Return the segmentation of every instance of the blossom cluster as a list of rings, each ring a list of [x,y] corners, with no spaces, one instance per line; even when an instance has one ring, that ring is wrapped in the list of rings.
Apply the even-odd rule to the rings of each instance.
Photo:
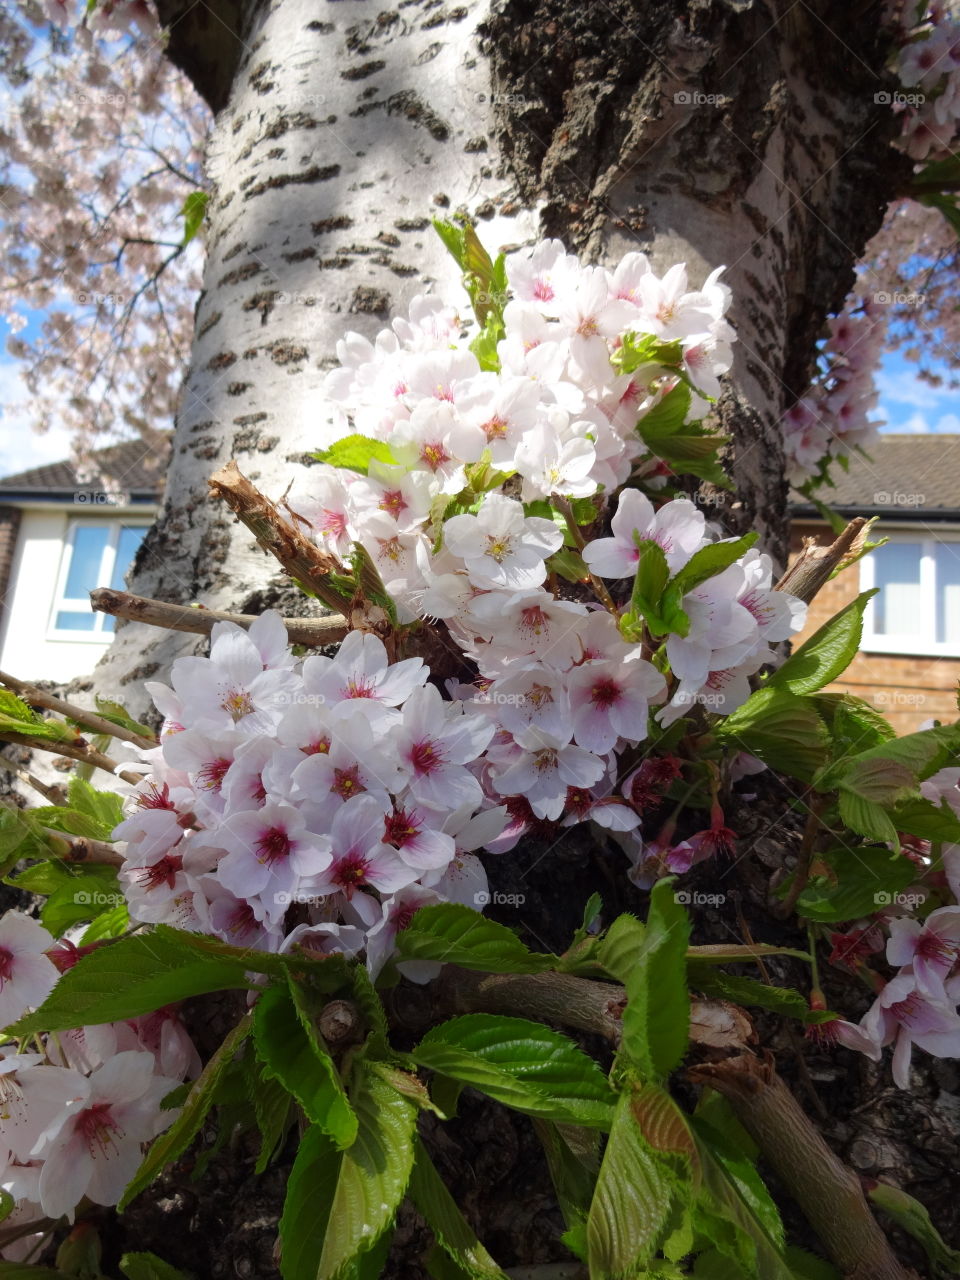
[[[162,1009],[130,1021],[87,1027],[36,1040],[36,1053],[10,1043],[0,1048],[0,1186],[16,1202],[13,1212],[5,1218],[5,1228],[22,1228],[23,1234],[3,1251],[6,1258],[26,1257],[38,1238],[28,1227],[37,1220],[71,1215],[84,1197],[100,1205],[115,1205],[141,1163],[144,1145],[170,1125],[177,1112],[160,1106],[164,1098],[201,1069],[197,1052],[173,1009]],[[62,973],[79,959],[79,949],[66,939],[56,944],[48,931],[28,916],[9,910],[0,921],[0,1021],[5,1027],[46,998]]]
[[[960,21],[943,0],[934,0],[931,4],[922,6],[918,16],[916,5],[905,5],[896,19],[901,41],[896,70],[900,82],[908,92],[898,95],[892,106],[902,112],[903,120],[900,143],[907,155],[920,163],[948,159],[953,153],[960,117]]]
[[[819,354],[819,371],[806,394],[794,403],[784,416],[782,422],[789,481],[799,487],[816,477],[822,479],[825,469],[833,459],[847,456],[852,449],[867,449],[877,436],[881,422],[869,416],[876,407],[879,399],[875,377],[881,359],[885,335],[885,325],[880,302],[851,295],[841,313],[828,319],[829,334]]]
[[[910,1088],[910,1064],[914,1045],[936,1057],[960,1057],[960,904],[960,855],[960,845],[943,845],[940,868],[929,869],[929,855],[919,858],[917,893],[902,893],[880,916],[845,935],[834,935],[834,960],[853,970],[869,955],[880,951],[898,972],[886,982],[868,970],[878,989],[875,1000],[858,1025],[839,1019],[821,1025],[816,1031],[829,1042],[838,1042],[880,1061],[882,1048],[894,1044],[892,1070],[894,1082],[902,1089]],[[924,798],[937,804],[944,802],[960,817],[960,769],[945,768],[920,785]],[[926,885],[932,883],[941,896],[951,895],[954,903],[936,908],[918,920],[910,910],[927,899]],[[888,900],[894,895],[878,895]]]

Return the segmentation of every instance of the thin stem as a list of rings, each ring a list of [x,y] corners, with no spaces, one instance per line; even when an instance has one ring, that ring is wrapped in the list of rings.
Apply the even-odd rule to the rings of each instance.
[[[91,747],[80,738],[73,742],[53,742],[26,734],[3,730],[0,734],[0,740],[23,746],[33,750],[40,750],[96,767],[134,785],[139,784],[144,779],[142,774],[123,769],[118,762]]]
[[[826,804],[826,797],[816,796],[810,805],[792,882],[784,899],[770,908],[773,914],[782,919],[788,918],[794,908],[799,897],[808,883],[818,835],[822,827],[821,815]]]
[[[578,552],[582,552],[586,544],[577,522],[570,502],[560,495],[554,494],[550,496],[552,503],[564,518],[569,532],[577,548]],[[619,617],[619,611],[604,583],[595,574],[589,573],[589,580],[598,598],[615,617]]]
[[[158,739],[152,736],[148,737],[114,723],[95,713],[70,703],[0,670],[0,684],[9,689],[30,705],[51,710],[81,725],[98,735],[108,736],[131,743],[145,750],[158,746]]]

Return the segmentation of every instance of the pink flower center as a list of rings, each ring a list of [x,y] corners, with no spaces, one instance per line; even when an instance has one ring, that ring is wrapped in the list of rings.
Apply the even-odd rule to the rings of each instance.
[[[406,811],[401,809],[392,813],[385,818],[384,827],[383,842],[399,849],[419,834],[419,827],[414,819]]]
[[[392,921],[398,933],[408,928],[413,918],[419,909],[420,904],[412,903],[408,903],[397,908],[392,916]]]
[[[924,1000],[917,991],[911,991],[904,999],[889,1006],[889,1010],[898,1022],[908,1027],[920,1020],[924,1009]]]
[[[11,980],[13,975],[14,961],[14,955],[8,948],[0,947],[0,991],[7,981]]]
[[[254,711],[253,703],[249,693],[245,690],[234,689],[226,692],[220,706],[228,712],[235,723]]]
[[[533,760],[534,766],[538,772],[544,772],[555,769],[557,765],[558,752],[553,748],[545,748],[533,753]]]
[[[159,786],[155,781],[151,781],[137,799],[138,807],[146,809],[175,810],[175,806],[170,797],[169,785],[164,783]]]
[[[522,632],[529,632],[538,637],[546,630],[549,624],[549,617],[538,604],[521,609],[521,615],[520,628]]]
[[[421,448],[420,457],[429,469],[435,472],[447,462],[452,459],[442,442],[424,443]]]
[[[606,710],[613,706],[621,697],[621,688],[611,677],[602,677],[592,685],[590,692],[591,701],[601,710]]]
[[[409,505],[404,498],[401,490],[392,490],[384,492],[379,505],[380,509],[387,511],[394,519],[398,519],[401,513],[407,509]]]
[[[327,509],[322,509],[318,527],[320,532],[333,535],[337,539],[345,534],[347,523],[345,514],[339,511]]]
[[[548,281],[542,277],[538,277],[535,282],[533,288],[533,298],[540,301],[551,301],[555,296],[554,290]]]
[[[328,754],[330,749],[331,741],[328,737],[320,737],[300,749],[306,754]]]
[[[349,899],[357,888],[366,883],[369,870],[369,862],[363,855],[357,852],[350,852],[337,862],[333,874],[333,880],[346,894]]]
[[[156,890],[163,885],[173,889],[177,873],[182,869],[182,858],[178,856],[167,854],[151,865],[140,869],[137,878],[146,891]]]
[[[375,697],[375,685],[373,680],[368,677],[361,676],[348,679],[343,691],[346,698],[370,699]]]
[[[443,766],[444,756],[435,740],[425,739],[414,744],[411,749],[409,758],[415,772],[419,776],[424,776],[435,772]]]
[[[107,1154],[108,1148],[115,1145],[115,1135],[123,1137],[123,1131],[111,1112],[111,1103],[101,1102],[87,1107],[78,1114],[74,1122],[75,1131],[81,1136],[91,1155],[96,1155],[95,1148],[103,1155]]]
[[[221,757],[207,763],[202,766],[198,772],[197,777],[198,785],[207,790],[220,790],[224,777],[232,762],[228,759]]]
[[[948,941],[931,929],[923,929],[918,937],[916,947],[916,956],[930,962],[940,962],[951,965],[957,956],[958,948],[956,943]]]
[[[256,930],[257,926],[257,920],[249,903],[241,900],[231,913],[226,924],[227,931],[230,935],[243,937]]]
[[[506,437],[508,424],[506,420],[498,414],[494,414],[488,421],[483,424],[481,428],[488,440],[503,439]]]
[[[404,548],[398,536],[395,535],[388,539],[377,539],[380,546],[379,559],[386,557],[396,564],[402,559],[404,552]]]
[[[366,790],[359,778],[359,766],[355,764],[344,769],[334,769],[334,779],[330,789],[332,793],[336,794],[345,800]]]
[[[274,827],[267,830],[256,843],[257,857],[261,863],[271,864],[289,856],[292,846],[290,839],[285,830],[279,827]]]

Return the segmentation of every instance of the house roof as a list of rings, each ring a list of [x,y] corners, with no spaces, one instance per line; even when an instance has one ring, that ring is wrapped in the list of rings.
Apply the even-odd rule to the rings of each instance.
[[[960,434],[890,434],[882,435],[868,447],[869,459],[857,453],[851,454],[847,471],[836,465],[833,470],[834,487],[822,486],[817,495],[824,503],[844,514],[878,515],[894,520],[908,520],[912,518],[955,520],[960,518]],[[793,515],[814,514],[813,505],[801,501],[792,506]]]
[[[158,453],[156,439],[121,442],[93,453],[91,478],[81,480],[73,463],[69,460],[54,462],[0,478],[0,501],[39,499],[55,501],[71,501],[77,493],[96,491],[110,481],[132,501],[157,503],[162,494],[167,461],[167,452]]]

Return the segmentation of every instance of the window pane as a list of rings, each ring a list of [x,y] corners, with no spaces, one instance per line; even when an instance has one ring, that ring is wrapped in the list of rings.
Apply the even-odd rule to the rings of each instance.
[[[132,562],[138,548],[147,530],[147,526],[125,526],[120,531],[114,570],[110,585],[115,590],[123,589],[125,576]]]
[[[960,543],[938,543],[935,549],[937,585],[937,642],[955,644],[960,643]]]
[[[920,584],[921,547],[919,543],[891,542],[875,551],[875,585],[881,589],[874,601],[874,628],[876,634],[892,636],[914,636],[923,632],[924,622]]]
[[[78,524],[74,530],[72,552],[64,594],[67,598],[82,599],[98,585],[102,557],[109,538],[109,530],[106,525]]]
[[[96,623],[96,619],[92,611],[84,613],[61,611],[56,614],[55,626],[57,630],[62,630],[94,632]]]

